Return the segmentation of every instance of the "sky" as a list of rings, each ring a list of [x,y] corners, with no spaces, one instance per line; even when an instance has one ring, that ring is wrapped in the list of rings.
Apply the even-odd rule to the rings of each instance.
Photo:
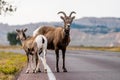
[[[32,23],[43,22],[48,22],[63,21],[60,18],[61,15],[62,17],[62,14],[56,14],[60,11],[65,11],[68,16],[71,11],[75,11],[77,13],[72,16],[76,16],[76,19],[86,17],[119,17],[120,19],[120,0],[4,0],[16,6],[17,6],[17,11],[13,13],[4,15],[4,14],[0,16],[0,23],[3,23],[11,25],[15,25],[19,24],[19,25]]]

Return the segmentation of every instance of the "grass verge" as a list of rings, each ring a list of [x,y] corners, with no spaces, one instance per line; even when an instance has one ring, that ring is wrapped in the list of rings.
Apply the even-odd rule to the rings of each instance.
[[[0,49],[23,49],[21,48],[23,47],[14,45],[12,46],[10,45],[6,46],[0,45]]]
[[[83,46],[68,46],[67,49],[72,50],[94,50],[107,51],[120,52],[120,47],[100,47],[88,46],[89,47]],[[20,46],[6,46],[0,45],[0,49],[22,49],[22,47]]]
[[[14,79],[16,74],[20,71],[21,71],[21,70],[25,65],[26,60],[26,56],[22,54],[20,54],[9,52],[0,52],[0,80],[13,80]]]
[[[120,52],[120,47],[87,47],[75,46],[68,46],[68,48],[66,49],[73,50],[95,50],[106,51],[119,52]]]

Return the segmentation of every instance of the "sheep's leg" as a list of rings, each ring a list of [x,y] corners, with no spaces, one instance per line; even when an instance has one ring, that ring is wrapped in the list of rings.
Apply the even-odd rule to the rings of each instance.
[[[58,73],[59,71],[59,64],[58,66],[59,60],[59,50],[57,49],[55,50],[56,56],[56,69]]]
[[[36,63],[35,74],[37,72],[41,72],[40,69],[40,63],[39,56],[39,52],[37,46],[37,44],[34,48],[35,54],[35,58],[36,56],[35,61],[36,59]]]
[[[63,67],[63,72],[67,72],[67,69],[65,67],[65,55],[66,49],[62,49],[62,55],[63,61],[63,65],[62,69]]]
[[[37,67],[37,66],[39,63],[38,55],[36,55],[36,69]],[[41,72],[40,67],[38,68],[38,72]]]
[[[44,72],[47,72],[47,69],[46,64],[47,66],[46,61],[46,55],[47,51],[45,50],[43,50],[44,55],[43,53],[44,62],[43,60],[44,68]]]
[[[30,55],[30,68],[32,72],[33,69],[33,55]]]
[[[36,55],[32,55],[32,60],[31,65],[33,73],[35,72],[36,65],[36,61],[35,58],[36,60]]]
[[[40,64],[39,58],[37,61],[37,65],[35,71],[35,73],[38,72]]]
[[[40,67],[40,58],[39,53],[37,53],[38,59],[37,66],[35,72],[35,73],[39,71]]]
[[[29,58],[30,58],[29,54],[27,54],[27,66],[26,73],[29,73],[30,67],[30,62]]]

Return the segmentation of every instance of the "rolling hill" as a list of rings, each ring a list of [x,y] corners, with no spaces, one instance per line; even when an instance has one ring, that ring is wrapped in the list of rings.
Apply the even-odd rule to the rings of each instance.
[[[120,42],[120,18],[108,17],[101,18],[91,17],[85,17],[83,18],[77,19],[72,23],[71,28],[71,41],[70,45],[79,46],[119,46]],[[56,26],[63,25],[63,23],[61,22],[42,22],[38,23],[33,23],[22,25],[11,25],[0,23],[0,44],[3,45],[9,45],[9,44],[6,37],[8,32],[12,32],[16,30],[16,29],[23,28],[28,28],[27,35],[32,35],[32,32],[38,27],[44,25],[52,25]]]

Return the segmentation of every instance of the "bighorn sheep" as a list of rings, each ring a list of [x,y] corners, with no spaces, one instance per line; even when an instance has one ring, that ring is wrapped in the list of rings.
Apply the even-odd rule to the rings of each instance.
[[[18,40],[19,38],[22,44],[22,46],[25,52],[26,52],[27,58],[27,68],[26,73],[29,73],[31,67],[33,70],[33,72],[37,73],[35,72],[39,71],[39,66],[40,68],[39,64],[40,66],[40,55],[43,51],[44,55],[43,53],[44,61],[43,63],[45,64],[44,67],[45,71],[47,71],[46,66],[46,58],[45,57],[47,49],[47,41],[46,37],[42,35],[38,35],[33,37],[29,37],[27,38],[25,34],[25,33],[27,30],[28,29],[20,30],[16,29],[17,33],[17,37],[16,37]],[[35,63],[33,65],[31,62],[31,61]]]
[[[65,66],[65,56],[66,48],[68,45],[70,41],[70,27],[72,22],[75,17],[74,15],[72,18],[72,14],[76,12],[72,11],[68,17],[65,13],[66,12],[61,11],[59,12],[57,13],[60,14],[61,13],[65,16],[61,16],[61,18],[64,22],[64,27],[60,26],[61,27],[47,26],[43,26],[38,28],[33,32],[33,36],[35,36],[39,34],[45,35],[48,41],[48,45],[47,48],[50,49],[55,50],[56,56],[56,68],[57,72],[59,72],[59,68],[58,64],[59,60],[59,50],[62,50],[63,66],[62,69],[63,67],[63,72],[67,72],[67,70]]]

